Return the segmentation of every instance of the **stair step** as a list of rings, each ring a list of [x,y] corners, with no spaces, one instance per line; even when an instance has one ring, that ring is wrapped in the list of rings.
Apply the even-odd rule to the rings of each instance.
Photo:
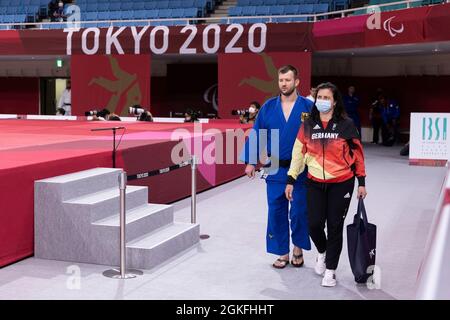
[[[126,241],[128,242],[138,238],[155,230],[173,223],[174,214],[173,213],[173,206],[157,204],[148,204],[126,212]],[[103,236],[109,239],[118,241],[120,231],[120,214],[115,215],[92,223],[93,227],[98,229]]]
[[[59,176],[36,181],[37,185],[45,184],[46,186],[51,188],[55,193],[60,195],[60,199],[64,201],[73,198],[79,197],[94,192],[119,186],[118,176],[122,169],[103,168],[99,167],[74,173]]]
[[[74,207],[80,211],[83,209],[78,207],[81,206],[90,211],[91,216],[90,218],[92,222],[116,215],[120,212],[120,191],[117,187],[105,190],[69,200],[63,202],[64,205]],[[126,210],[129,211],[133,209],[144,205],[148,203],[148,188],[139,186],[127,186],[126,191]]]
[[[128,265],[134,268],[146,269],[150,269],[158,265],[199,242],[199,224],[178,223],[174,223],[154,231],[137,239],[132,241],[127,244],[127,253]]]
[[[169,205],[155,204],[149,204],[142,206],[138,207],[126,212],[126,221],[127,225],[139,220],[144,217],[161,211],[173,207]],[[93,222],[94,225],[109,226],[116,227],[120,226],[120,215],[114,215],[116,216],[109,217]]]

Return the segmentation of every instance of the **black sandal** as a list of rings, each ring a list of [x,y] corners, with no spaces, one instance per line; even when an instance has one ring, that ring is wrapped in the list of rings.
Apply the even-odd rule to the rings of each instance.
[[[277,258],[279,259],[275,260],[284,263],[281,265],[277,265],[274,263],[273,262],[273,267],[278,269],[282,269],[286,267],[289,263],[289,260],[284,260],[286,259]]]
[[[303,266],[304,264],[303,254],[297,255],[293,254],[293,258],[291,262],[291,263],[293,266],[298,268]],[[299,259],[302,258],[302,262],[300,263],[294,263],[294,259],[297,260]]]

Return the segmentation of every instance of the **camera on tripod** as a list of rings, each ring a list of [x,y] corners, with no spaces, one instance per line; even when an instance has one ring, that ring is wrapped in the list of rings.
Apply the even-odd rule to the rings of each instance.
[[[106,108],[102,110],[93,110],[87,111],[85,112],[85,116],[93,116],[100,117],[106,119],[106,118],[110,113],[110,111]]]
[[[129,107],[129,114],[132,115],[139,116],[146,111],[145,109],[138,105],[133,105],[135,106]]]

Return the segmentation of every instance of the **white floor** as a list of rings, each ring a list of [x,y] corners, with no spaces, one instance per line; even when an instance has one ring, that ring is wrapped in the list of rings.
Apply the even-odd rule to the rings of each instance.
[[[299,269],[288,267],[282,270],[272,269],[271,264],[276,257],[265,253],[265,235],[267,212],[264,181],[259,179],[251,180],[244,177],[198,195],[198,221],[201,225],[201,233],[209,235],[209,239],[201,241],[200,245],[173,259],[161,267],[147,271],[138,278],[126,280],[116,280],[103,277],[101,273],[109,267],[29,258],[0,270],[0,299],[322,299],[413,299],[415,294],[415,282],[432,218],[445,172],[444,168],[417,167],[409,166],[407,158],[398,156],[399,148],[366,145],[366,153],[368,197],[366,203],[369,219],[378,226],[377,263],[381,271],[381,288],[370,290],[365,286],[355,285],[349,266],[345,242],[337,275],[339,284],[333,288],[320,287],[320,277],[315,275],[312,269],[316,250],[305,252],[305,266]],[[190,221],[190,198],[176,203],[176,221]],[[351,223],[356,204],[354,199],[345,224]]]

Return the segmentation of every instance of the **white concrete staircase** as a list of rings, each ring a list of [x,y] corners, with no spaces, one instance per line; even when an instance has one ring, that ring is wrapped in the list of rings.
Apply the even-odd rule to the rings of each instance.
[[[218,17],[218,19],[216,20],[209,20],[208,19],[207,24],[217,23],[220,23],[221,18],[230,16],[229,15],[229,8],[232,7],[237,6],[237,0],[224,0],[221,5],[217,6],[214,10],[212,14],[210,16],[211,18]]]
[[[71,174],[35,181],[35,257],[39,258],[116,266],[119,266],[119,215],[120,207],[118,179],[121,169],[97,168]],[[175,222],[172,205],[148,204],[148,187],[126,186],[126,222],[127,268],[151,269],[183,251],[197,244],[199,240],[199,225]]]

